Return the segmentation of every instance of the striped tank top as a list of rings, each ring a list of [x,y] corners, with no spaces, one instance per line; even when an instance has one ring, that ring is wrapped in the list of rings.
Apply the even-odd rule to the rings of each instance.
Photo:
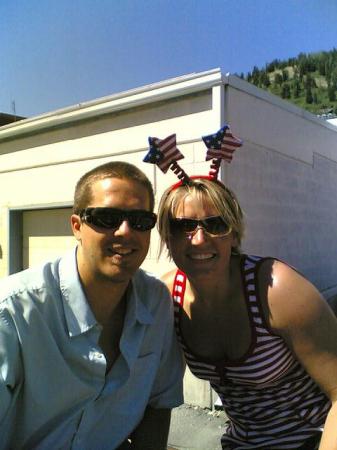
[[[173,289],[175,324],[177,335],[185,355],[186,361],[192,373],[197,377],[208,381],[219,396],[229,420],[221,440],[223,449],[266,449],[271,450],[298,449],[321,430],[330,406],[329,400],[307,373],[291,352],[282,338],[276,335],[269,329],[264,317],[257,289],[257,275],[259,266],[265,259],[253,256],[241,255],[241,272],[252,334],[252,342],[248,351],[240,360],[229,360],[213,361],[199,357],[187,346],[181,333],[180,320],[183,305],[186,282],[186,275],[178,270],[176,274]],[[310,446],[302,448],[315,448]]]

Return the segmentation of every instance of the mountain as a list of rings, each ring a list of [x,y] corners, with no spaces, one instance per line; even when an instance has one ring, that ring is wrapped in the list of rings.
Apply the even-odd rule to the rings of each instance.
[[[310,54],[300,53],[297,57],[286,60],[275,60],[265,65],[265,68],[260,69],[256,66],[247,75],[241,74],[240,77],[255,85],[276,95],[316,115],[327,115],[325,116],[337,115],[337,49]]]

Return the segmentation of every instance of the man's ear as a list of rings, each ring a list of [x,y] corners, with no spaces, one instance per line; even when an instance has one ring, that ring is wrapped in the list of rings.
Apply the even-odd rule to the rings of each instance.
[[[82,222],[79,216],[79,215],[74,214],[72,215],[71,216],[71,227],[74,235],[77,240],[80,241],[81,239],[81,234]]]

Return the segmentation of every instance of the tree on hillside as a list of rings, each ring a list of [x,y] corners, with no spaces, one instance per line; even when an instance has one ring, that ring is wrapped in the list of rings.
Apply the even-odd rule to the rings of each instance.
[[[335,86],[331,84],[330,86],[329,84],[328,91],[328,95],[329,101],[336,101],[336,91]]]
[[[273,72],[277,69],[279,68],[279,61],[278,59],[274,59],[271,63],[267,64],[266,65],[266,71],[269,72]]]
[[[310,87],[307,87],[306,90],[306,103],[311,104],[313,103],[313,98],[312,91]]]
[[[289,71],[285,69],[283,69],[282,72],[282,78],[284,82],[287,81],[288,81],[289,77]]]
[[[301,91],[301,85],[299,79],[294,79],[293,84],[293,92],[294,98],[299,98]]]
[[[252,83],[257,86],[259,85],[260,76],[260,72],[258,68],[255,65],[252,72]]]
[[[293,67],[295,66],[297,61],[296,58],[289,58],[287,62],[287,66],[291,66]]]
[[[269,76],[266,71],[261,71],[260,74],[260,84],[267,88],[269,87],[271,83],[270,80]]]
[[[305,80],[304,84],[305,88],[316,88],[317,86],[314,78],[309,74],[307,74]]]
[[[337,65],[333,70],[331,74],[331,78],[330,81],[333,86],[335,86],[335,89],[337,89]]]
[[[283,99],[287,99],[291,98],[291,94],[290,85],[287,83],[283,83],[282,86],[281,92],[281,96]]]
[[[281,74],[280,73],[276,73],[274,79],[274,84],[277,86],[281,86],[283,82],[283,79]]]
[[[245,79],[257,86],[291,101],[300,106],[305,105],[306,109],[316,114],[320,114],[328,108],[332,111],[337,109],[337,48],[330,51],[325,51],[309,54],[303,53],[299,53],[297,57],[291,58],[284,60],[275,59],[271,62],[265,64],[264,68],[259,69],[256,65],[251,73],[249,71]],[[326,103],[325,107],[322,102]]]
[[[327,56],[325,52],[323,52],[323,53],[319,55],[318,60],[318,69],[319,73],[321,76],[325,76],[326,74],[326,66]]]

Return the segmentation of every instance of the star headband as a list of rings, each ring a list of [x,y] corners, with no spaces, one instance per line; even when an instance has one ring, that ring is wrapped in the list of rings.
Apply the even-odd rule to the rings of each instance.
[[[189,177],[183,169],[179,165],[176,161],[185,158],[176,146],[176,135],[173,134],[164,139],[160,139],[156,137],[149,137],[149,150],[143,161],[149,163],[155,164],[165,173],[170,169],[176,174],[180,181],[178,184],[173,186],[173,188],[184,183],[188,183],[190,179],[196,177]],[[205,161],[211,160],[210,170],[208,176],[202,177],[212,180],[217,180],[222,158],[228,163],[231,163],[234,151],[242,145],[242,140],[232,134],[228,125],[226,123],[220,130],[213,134],[201,137],[207,148]]]

